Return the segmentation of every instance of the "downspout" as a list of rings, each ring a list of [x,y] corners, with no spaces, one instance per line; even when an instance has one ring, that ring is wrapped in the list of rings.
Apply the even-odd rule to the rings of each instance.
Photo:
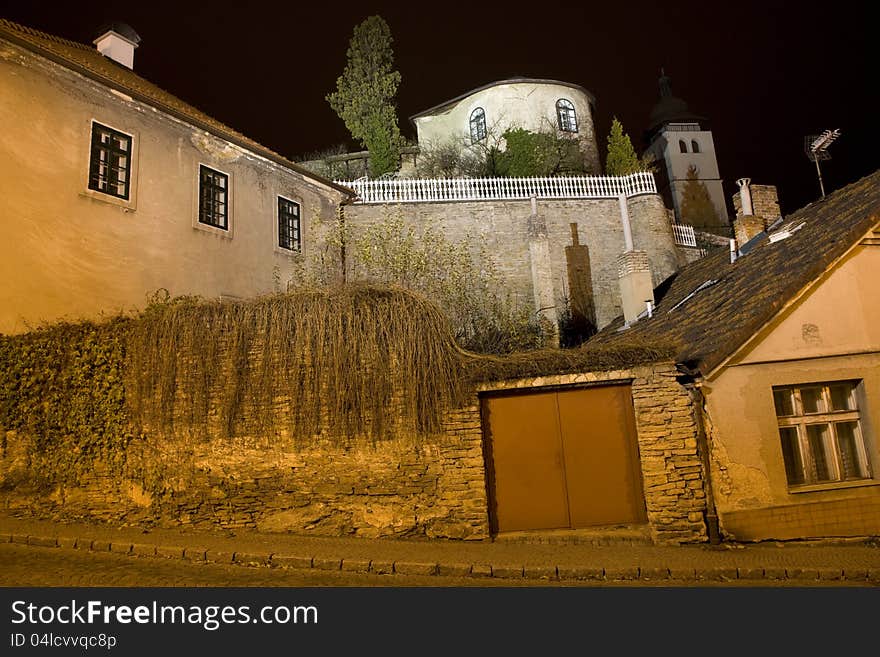
[[[705,479],[706,508],[705,517],[710,544],[717,545],[721,542],[719,522],[714,500],[713,488],[709,455],[709,448],[705,425],[704,412],[705,398],[702,392],[700,382],[692,381],[683,385],[691,391],[694,402],[695,416],[697,428],[697,449],[703,467]]]

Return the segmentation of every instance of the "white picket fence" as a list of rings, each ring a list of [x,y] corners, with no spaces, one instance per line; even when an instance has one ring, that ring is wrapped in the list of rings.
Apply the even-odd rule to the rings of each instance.
[[[672,225],[674,240],[675,244],[683,246],[696,247],[697,245],[695,234],[693,226],[673,223]]]
[[[333,181],[355,191],[357,195],[355,203],[366,204],[498,200],[519,200],[534,197],[541,199],[600,199],[617,198],[622,194],[627,197],[643,194],[657,194],[654,176],[647,171],[626,176],[600,176],[521,178],[452,178],[430,179],[389,179],[342,181]]]

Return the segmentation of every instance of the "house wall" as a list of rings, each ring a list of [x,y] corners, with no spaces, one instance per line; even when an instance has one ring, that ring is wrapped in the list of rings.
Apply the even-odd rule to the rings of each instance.
[[[757,336],[755,343],[703,386],[711,427],[713,488],[723,530],[741,540],[801,538],[815,536],[855,536],[880,534],[880,439],[880,301],[875,283],[880,266],[880,247],[864,245],[857,248],[805,295]],[[772,393],[772,386],[842,380],[861,380],[857,398],[873,479],[827,485],[820,490],[793,492],[788,489]]]
[[[465,143],[470,143],[470,117],[473,110],[479,107],[484,109],[489,137],[498,140],[503,132],[509,128],[522,128],[533,131],[559,130],[556,103],[560,99],[567,99],[574,105],[578,123],[577,137],[580,141],[586,167],[589,173],[597,174],[601,173],[591,102],[589,97],[581,90],[569,85],[539,82],[519,82],[495,85],[472,94],[440,112],[414,119],[418,134],[419,145],[424,149],[433,144],[442,143],[451,139],[463,139]]]
[[[512,293],[525,303],[534,304],[534,294],[529,245],[528,224],[531,208],[529,200],[516,201],[445,202],[441,203],[403,203],[391,206],[373,205],[350,205],[345,208],[347,225],[355,231],[365,230],[396,212],[408,223],[417,227],[430,225],[440,229],[453,241],[471,235],[479,235],[484,239]],[[553,291],[560,311],[564,306],[564,300],[569,296],[565,247],[571,244],[571,222],[578,225],[580,244],[588,246],[597,322],[600,329],[622,313],[617,273],[617,257],[625,248],[618,200],[560,200],[542,199],[537,202],[537,213],[545,220],[549,249],[549,262],[539,263],[553,283]],[[682,265],[682,257],[675,245],[665,207],[659,195],[644,195],[627,199],[635,248],[648,252],[654,284],[658,285]]]
[[[145,306],[147,295],[164,287],[171,295],[196,294],[208,297],[248,297],[272,291],[278,280],[288,279],[299,256],[277,249],[277,195],[301,202],[304,250],[313,246],[312,222],[319,214],[332,217],[342,193],[195,128],[0,39],[0,184],[0,219],[3,229],[0,251],[0,332],[15,333],[45,321],[90,317]],[[133,135],[133,174],[129,203],[87,189],[92,120]],[[198,172],[200,163],[229,174],[231,193],[230,229],[224,232],[197,223]]]

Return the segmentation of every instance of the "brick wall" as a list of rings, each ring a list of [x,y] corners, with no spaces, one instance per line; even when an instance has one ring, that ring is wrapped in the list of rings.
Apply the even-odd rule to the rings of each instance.
[[[58,486],[51,490],[38,490],[25,485],[27,462],[22,443],[14,432],[8,432],[0,466],[0,504],[10,511],[23,511],[45,517],[83,518],[147,526],[253,527],[263,531],[370,537],[420,537],[480,540],[489,537],[488,506],[480,413],[476,397],[473,403],[448,414],[441,435],[417,442],[406,436],[372,445],[352,443],[344,448],[326,441],[300,448],[280,435],[204,441],[181,436],[165,440],[154,437],[132,443],[129,452],[129,474],[115,477],[99,466],[79,486]],[[686,390],[677,383],[671,363],[616,371],[526,379],[496,384],[494,388],[522,388],[631,381],[648,523],[655,543],[670,544],[705,541],[705,495],[691,402]],[[159,476],[162,484],[147,491],[141,482]]]
[[[721,525],[726,537],[742,541],[777,540],[827,537],[880,536],[880,497],[875,495],[862,498],[804,503],[750,510],[722,512],[720,516]]]
[[[404,220],[417,226],[430,224],[443,229],[449,239],[459,239],[468,234],[482,235],[497,261],[499,271],[508,282],[510,291],[529,304],[535,303],[530,262],[528,223],[531,209],[529,200],[517,201],[493,201],[396,204],[392,206],[370,205],[345,206],[346,220],[353,230],[365,230],[392,212],[401,212]],[[571,244],[571,223],[577,224],[581,244],[589,248],[596,320],[600,329],[621,314],[621,309],[616,260],[625,247],[618,200],[542,200],[537,202],[537,212],[543,218],[550,247],[550,275],[559,307],[569,295],[565,247]],[[654,285],[658,285],[684,263],[675,245],[665,207],[659,195],[643,195],[627,200],[635,248],[646,251],[650,260]]]
[[[405,436],[389,441],[340,447],[327,441],[303,448],[277,438],[242,438],[193,442],[183,437],[164,441],[154,437],[131,445],[128,456],[132,476],[120,478],[99,467],[78,486],[59,486],[51,491],[36,491],[27,487],[13,488],[4,484],[22,480],[28,462],[15,432],[7,432],[6,448],[0,463],[0,501],[6,508],[55,517],[87,517],[107,521],[166,526],[249,527],[270,531],[370,537],[415,536],[480,540],[489,536],[479,406],[475,404],[447,414],[442,433],[418,444]],[[133,473],[162,478],[161,493],[147,492]]]

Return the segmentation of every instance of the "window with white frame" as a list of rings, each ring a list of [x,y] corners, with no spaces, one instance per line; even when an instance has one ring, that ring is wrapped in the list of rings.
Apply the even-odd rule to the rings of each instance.
[[[123,199],[128,201],[130,186],[132,138],[131,136],[93,121],[92,127],[88,187],[89,189]]]
[[[474,143],[480,141],[486,138],[487,134],[485,111],[482,108],[478,107],[471,112],[469,123],[470,123],[470,131],[471,139]]]
[[[866,479],[872,476],[857,403],[857,381],[839,381],[772,388],[784,463],[788,484],[792,487]]]
[[[575,108],[572,102],[566,99],[559,99],[556,104],[557,114],[559,127],[560,131],[578,133],[577,119]]]
[[[228,230],[228,175],[200,164],[199,193],[199,222],[219,229]]]
[[[301,251],[300,221],[300,204],[280,196],[278,196],[278,246],[283,249],[291,251]]]

